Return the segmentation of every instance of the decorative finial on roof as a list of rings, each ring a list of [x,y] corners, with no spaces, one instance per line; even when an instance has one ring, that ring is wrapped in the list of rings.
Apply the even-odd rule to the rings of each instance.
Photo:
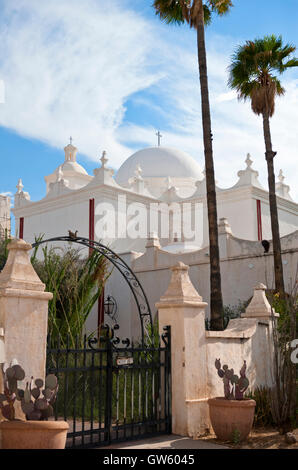
[[[108,161],[108,159],[106,157],[107,152],[104,150],[102,153],[102,155],[101,160],[100,158],[102,164],[102,168],[104,169],[106,168],[106,164]]]
[[[24,186],[23,185],[21,177],[18,181],[18,182],[17,186],[16,184],[17,192],[15,195],[15,207],[19,207],[25,202],[30,200],[30,196],[28,192],[24,192],[23,189]]]
[[[158,133],[157,131],[156,135],[158,138],[158,147],[160,147],[161,143],[161,138],[163,137],[158,129]]]
[[[285,178],[283,174],[283,170],[281,169],[280,169],[278,177],[279,181],[282,183],[284,182]]]
[[[23,187],[24,187],[22,183],[22,179],[19,179],[18,182],[17,187],[16,185],[17,191],[18,195],[19,194],[23,191]]]
[[[143,171],[140,165],[141,164],[137,164],[136,169],[134,173],[136,178],[141,179],[142,177],[142,173]]]
[[[73,139],[70,135],[69,141],[71,142],[64,148],[65,154],[65,161],[77,162],[76,161],[77,148],[76,147],[72,145]]]
[[[166,185],[168,190],[173,186],[172,181],[169,175],[166,179]]]
[[[61,166],[62,165],[60,165],[57,170],[57,182],[60,182],[63,178],[63,172]]]
[[[279,182],[276,183],[276,194],[279,196],[289,200],[293,200],[292,199],[289,193],[290,189],[290,186],[285,184],[284,182],[285,178],[281,169],[278,176]]]
[[[247,169],[249,169],[252,165],[253,161],[252,161],[250,153],[247,153],[247,157],[245,161],[246,165],[247,165]]]
[[[247,155],[245,162],[246,166],[245,170],[239,170],[237,174],[239,178],[239,180],[234,187],[247,186],[254,186],[263,189],[258,179],[258,175],[259,175],[258,171],[254,170],[252,167],[253,161],[249,152]]]

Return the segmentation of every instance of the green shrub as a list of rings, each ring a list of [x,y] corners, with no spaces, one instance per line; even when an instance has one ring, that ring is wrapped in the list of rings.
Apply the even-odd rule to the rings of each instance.
[[[101,294],[104,285],[108,276],[107,265],[106,259],[101,254],[94,250],[88,258],[82,258],[80,249],[53,247],[49,248],[46,246],[42,248],[43,260],[38,260],[35,253],[32,259],[32,263],[39,277],[46,286],[46,290],[53,293],[53,298],[49,303],[48,332],[53,343],[56,344],[59,336],[61,348],[66,345],[66,337],[69,336],[70,343],[70,347],[75,347],[75,339],[78,335],[80,343],[79,346],[83,346],[84,326],[89,314]]]
[[[246,395],[248,397],[255,400],[256,404],[254,420],[254,426],[259,427],[257,426],[265,427],[270,426],[274,426],[274,420],[272,415],[271,406],[271,397],[270,390],[266,387],[258,387]]]

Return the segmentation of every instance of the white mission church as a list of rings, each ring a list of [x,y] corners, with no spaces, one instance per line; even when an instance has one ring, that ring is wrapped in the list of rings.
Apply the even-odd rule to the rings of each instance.
[[[169,278],[168,268],[179,259],[191,266],[190,275],[200,294],[209,303],[208,244],[208,230],[205,176],[199,165],[191,156],[180,150],[161,146],[143,149],[130,156],[115,173],[109,166],[105,151],[102,156],[100,167],[94,169],[91,176],[77,161],[77,149],[71,142],[65,148],[65,160],[52,174],[45,176],[46,194],[41,200],[33,202],[23,188],[22,179],[18,182],[13,211],[15,218],[16,236],[32,243],[37,235],[44,234],[45,239],[68,234],[68,230],[77,231],[80,236],[103,242],[116,252],[123,255],[126,261],[140,275],[153,309],[155,303],[165,291]],[[259,183],[257,171],[253,167],[251,157],[248,153],[242,169],[238,173],[238,181],[230,188],[217,187],[217,196],[222,270],[224,274],[226,261],[246,259],[246,271],[243,288],[236,292],[223,273],[223,294],[225,304],[232,304],[245,299],[258,281],[266,282],[260,261],[252,260],[263,255],[261,240],[271,240],[270,217],[268,191]],[[285,273],[286,281],[293,278],[297,253],[298,206],[289,195],[289,186],[284,183],[284,176],[280,170],[276,189],[282,246],[290,240],[294,248],[294,255],[288,263],[292,266],[289,273]],[[117,298],[117,275],[109,281],[108,289]],[[154,286],[147,273],[154,271],[158,286]],[[149,260],[150,250],[155,252],[153,262]],[[223,235],[234,246],[223,243]],[[190,227],[185,231],[185,223],[190,220]],[[235,262],[233,270],[239,279]],[[165,230],[167,218],[169,231]],[[129,234],[126,230],[127,226],[131,229]],[[249,262],[254,268],[248,268]],[[228,269],[228,278],[232,278]]]

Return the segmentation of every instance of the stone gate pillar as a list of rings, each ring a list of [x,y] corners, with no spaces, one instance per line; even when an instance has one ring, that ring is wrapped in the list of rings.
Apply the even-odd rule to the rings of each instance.
[[[8,244],[9,255],[5,266],[0,275],[0,326],[4,339],[4,351],[2,351],[6,364],[15,359],[24,368],[26,375],[25,380],[30,380],[31,376],[44,379],[45,373],[48,312],[48,302],[52,297],[52,293],[44,292],[45,286],[40,280],[30,261],[29,252],[31,245],[22,240],[15,239]]]
[[[207,363],[205,329],[205,309],[207,305],[191,283],[188,273],[188,266],[180,262],[170,270],[172,270],[172,277],[168,289],[156,305],[159,312],[159,326],[161,335],[165,326],[171,326],[171,365],[172,387],[172,430],[174,434],[195,438],[205,433],[210,427],[207,399]]]

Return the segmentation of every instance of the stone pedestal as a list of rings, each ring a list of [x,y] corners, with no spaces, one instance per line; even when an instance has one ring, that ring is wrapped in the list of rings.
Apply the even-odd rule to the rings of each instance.
[[[0,327],[4,332],[4,345],[5,361],[8,365],[12,360],[16,360],[23,368],[26,374],[25,380],[30,380],[31,376],[44,379],[45,373],[48,312],[48,302],[52,297],[52,293],[44,292],[45,286],[40,280],[30,262],[29,252],[31,245],[22,240],[17,239],[8,244],[9,255],[5,266],[0,275]]]
[[[172,430],[173,434],[188,436],[195,438],[205,433],[210,427],[207,400],[207,379],[206,374],[207,366],[205,328],[205,308],[207,303],[203,302],[190,280],[188,273],[188,267],[180,261],[172,270],[172,277],[168,289],[156,305],[159,311],[159,327],[161,335],[165,326],[171,326],[171,342],[172,346],[171,357],[172,392]]]

